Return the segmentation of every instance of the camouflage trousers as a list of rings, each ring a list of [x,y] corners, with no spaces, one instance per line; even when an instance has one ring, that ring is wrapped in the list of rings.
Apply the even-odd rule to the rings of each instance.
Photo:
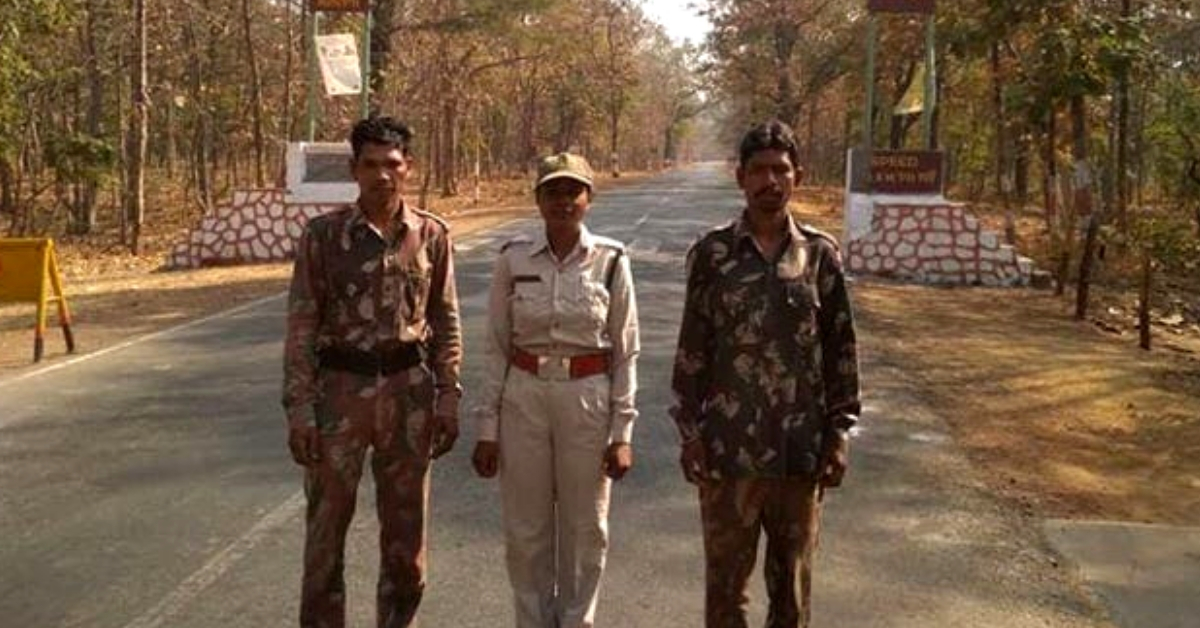
[[[742,478],[711,483],[700,488],[700,497],[706,564],[705,624],[707,628],[744,628],[748,626],[746,614],[749,601],[747,586],[756,562],[760,531],[766,531],[767,543],[764,559],[764,576],[769,599],[767,628],[796,628],[809,626],[812,558],[818,535],[819,499],[815,481],[804,478]]]
[[[321,461],[306,470],[305,488],[308,501],[300,621],[301,628],[342,628],[345,624],[344,548],[347,531],[355,511],[357,491],[368,448],[376,489],[377,514],[380,526],[380,572],[377,590],[377,628],[401,628],[412,624],[425,588],[427,503],[429,494],[430,440],[427,428],[432,411],[433,386],[430,374],[422,365],[394,375],[373,377],[335,371],[321,372],[322,399],[317,405],[317,420],[321,435]]]

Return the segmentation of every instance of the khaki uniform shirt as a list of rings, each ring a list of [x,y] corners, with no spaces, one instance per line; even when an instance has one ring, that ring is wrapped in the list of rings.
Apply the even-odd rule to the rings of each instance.
[[[288,306],[283,406],[292,425],[315,425],[314,404],[317,400],[317,349],[333,345],[368,351],[387,341],[425,343],[436,386],[435,413],[455,417],[461,392],[459,377],[462,348],[451,244],[447,224],[430,214],[403,207],[386,234],[379,231],[355,204],[339,210],[314,218],[308,224],[298,244]]]
[[[592,234],[584,227],[576,248],[561,261],[555,257],[543,232],[535,239],[514,240],[503,247],[495,263],[489,299],[489,326],[485,380],[479,410],[480,440],[497,440],[500,404],[513,346],[532,354],[544,356],[570,356],[606,352],[610,354],[611,376],[610,409],[610,438],[615,442],[630,442],[636,413],[636,360],[640,349],[637,311],[629,259],[619,242]],[[608,273],[612,271],[611,289],[605,286]]]
[[[860,407],[856,342],[851,309],[837,245],[831,237],[788,220],[786,239],[777,258],[768,261],[759,249],[744,218],[705,234],[689,252],[687,290],[673,377],[673,388],[677,401],[672,413],[684,440],[702,439],[713,478],[814,476],[819,471],[824,444],[834,430],[847,430],[855,424]]]

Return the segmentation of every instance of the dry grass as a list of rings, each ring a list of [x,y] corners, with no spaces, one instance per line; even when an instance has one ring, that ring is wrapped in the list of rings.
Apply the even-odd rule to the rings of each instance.
[[[1177,351],[1144,352],[1136,348],[1133,334],[1114,335],[1071,319],[1070,302],[1051,293],[1024,289],[940,288],[861,280],[854,287],[863,332],[870,340],[862,350],[903,369],[914,387],[947,421],[957,441],[980,466],[992,490],[1031,515],[1200,525],[1200,362],[1184,353],[1195,339],[1163,326],[1156,329],[1159,345],[1177,344]],[[803,220],[840,233],[840,194],[808,190],[797,209]],[[1101,290],[1101,299],[1130,299],[1128,292],[1111,287]]]

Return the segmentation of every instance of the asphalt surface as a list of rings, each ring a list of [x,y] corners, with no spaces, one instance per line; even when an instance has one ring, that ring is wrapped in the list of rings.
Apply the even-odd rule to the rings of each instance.
[[[301,475],[287,454],[279,402],[283,299],[274,298],[83,360],[0,380],[0,627],[257,627],[294,625],[297,613],[302,535]],[[1036,524],[989,501],[976,475],[949,439],[943,423],[906,387],[904,367],[871,352],[870,316],[865,316],[862,335],[866,408],[845,488],[828,496],[816,571],[814,625],[900,627],[963,626],[1107,626],[1103,614],[1049,551]],[[696,235],[738,213],[741,196],[719,165],[675,172],[599,196],[588,221],[594,231],[627,242],[634,263],[643,337],[635,471],[614,490],[610,560],[598,612],[598,625],[626,628],[701,627],[703,571],[696,495],[676,469],[676,436],[667,416],[669,371],[682,300],[683,256]],[[495,627],[512,625],[495,483],[474,479],[468,464],[474,429],[467,412],[463,413],[464,438],[434,470],[429,586],[421,614],[422,626]],[[466,408],[480,378],[480,350],[487,284],[494,251],[510,235],[538,228],[531,219],[459,243],[458,276],[466,336]],[[373,626],[377,528],[369,472],[364,480],[347,554],[350,626]],[[762,624],[764,593],[756,575],[752,624]]]

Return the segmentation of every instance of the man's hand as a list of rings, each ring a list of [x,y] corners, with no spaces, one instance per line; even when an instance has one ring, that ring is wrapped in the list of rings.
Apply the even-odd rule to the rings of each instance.
[[[820,486],[827,488],[835,488],[840,486],[847,469],[849,445],[848,436],[845,432],[837,430],[826,445],[826,451],[823,461],[824,465],[819,480]]]
[[[430,429],[431,456],[435,460],[450,451],[457,440],[459,432],[457,418],[453,416],[442,416],[434,415],[431,422]]]
[[[691,483],[699,486],[709,481],[709,474],[706,451],[703,443],[697,438],[686,442],[681,445],[680,463],[686,480]]]
[[[609,445],[605,453],[602,465],[602,470],[607,476],[615,481],[621,480],[633,465],[633,452],[630,444],[622,442],[614,442]]]
[[[472,464],[477,475],[483,478],[492,478],[498,473],[499,463],[499,447],[497,441],[488,441],[480,440],[476,445],[472,457]]]
[[[312,466],[321,460],[320,432],[316,426],[303,425],[296,427],[289,427],[288,434],[288,446],[295,463],[304,466]]]

